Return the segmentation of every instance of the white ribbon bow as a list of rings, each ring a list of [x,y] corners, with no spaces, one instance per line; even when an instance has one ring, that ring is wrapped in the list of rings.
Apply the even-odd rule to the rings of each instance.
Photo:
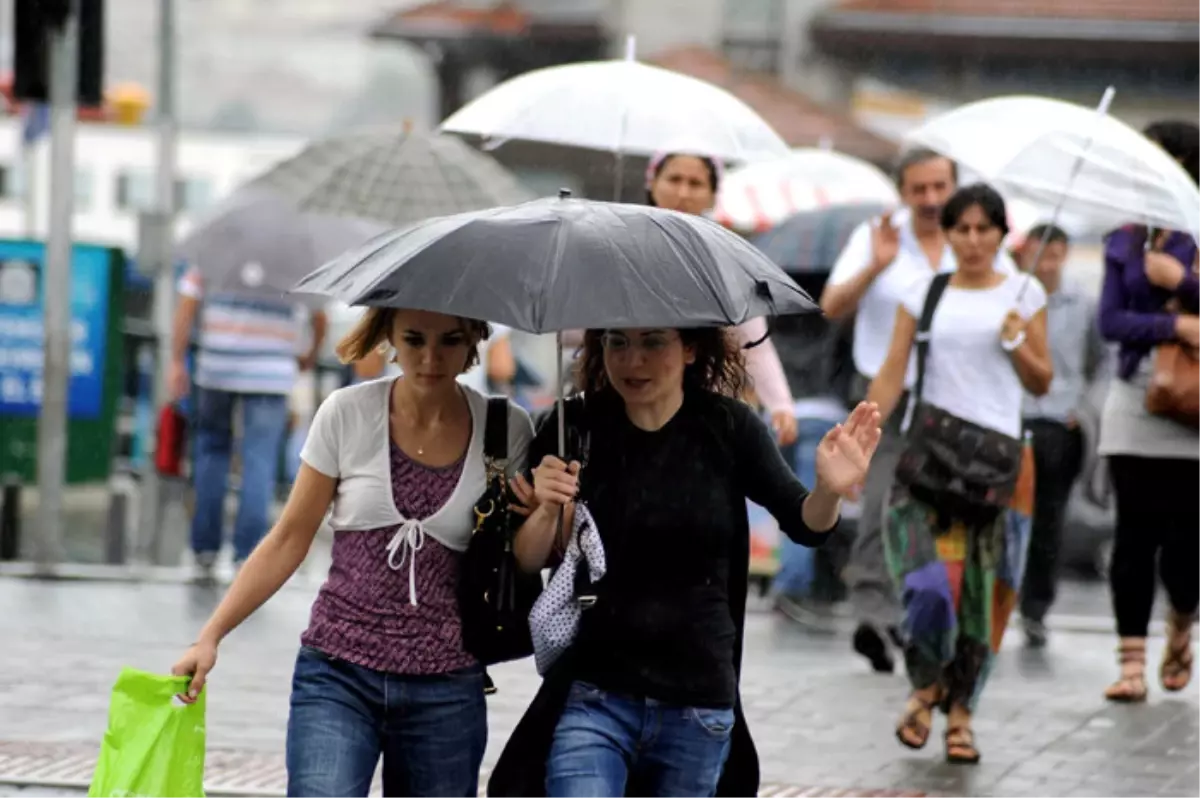
[[[426,534],[421,521],[413,519],[404,521],[392,537],[387,545],[389,567],[394,570],[400,570],[404,565],[407,558],[409,569],[409,582],[410,604],[414,606],[418,605],[416,592],[415,573],[416,552],[423,547]],[[399,560],[395,559],[398,551],[400,555]]]

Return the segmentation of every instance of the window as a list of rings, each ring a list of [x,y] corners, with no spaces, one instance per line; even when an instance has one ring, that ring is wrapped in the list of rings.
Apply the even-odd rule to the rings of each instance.
[[[130,171],[121,173],[117,179],[117,205],[119,209],[137,212],[154,211],[156,196],[155,174],[147,171]],[[175,178],[175,210],[181,213],[189,213],[204,209],[212,203],[214,191],[211,181],[203,178]]]
[[[5,200],[17,199],[24,195],[24,187],[20,167],[6,164],[0,164],[0,199]]]
[[[94,174],[85,168],[77,167],[74,177],[74,204],[76,213],[87,213],[92,210],[94,201],[94,189],[95,183]]]
[[[26,166],[24,162],[13,164],[0,164],[0,200],[21,200],[25,198],[27,189]],[[74,195],[75,211],[85,213],[91,210],[94,199],[94,176],[91,171],[83,167],[77,167],[74,177]],[[36,188],[43,194],[39,202],[45,202],[46,194],[49,190],[49,185],[40,185]]]
[[[784,0],[724,0],[722,48],[725,54],[732,64],[743,69],[778,74],[780,65],[785,21]]]
[[[155,196],[155,188],[152,173],[141,171],[130,171],[118,173],[116,192],[116,204],[119,209],[137,212],[150,211],[154,210]]]
[[[725,0],[723,18],[725,38],[738,39],[779,39],[784,21],[784,0]]]
[[[212,204],[214,191],[211,181],[201,178],[183,178],[176,181],[176,208],[181,213],[191,213],[203,210]]]

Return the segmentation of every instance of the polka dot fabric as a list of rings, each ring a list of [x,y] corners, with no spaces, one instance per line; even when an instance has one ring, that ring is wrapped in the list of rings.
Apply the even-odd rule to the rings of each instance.
[[[576,505],[572,532],[561,564],[532,608],[529,619],[536,666],[539,674],[544,676],[575,639],[583,610],[576,597],[576,576],[582,557],[588,568],[590,582],[595,583],[605,575],[606,567],[604,547],[587,506],[581,503]]]

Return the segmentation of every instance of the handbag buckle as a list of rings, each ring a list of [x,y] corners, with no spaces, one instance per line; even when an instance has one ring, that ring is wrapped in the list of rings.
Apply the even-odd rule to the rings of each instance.
[[[581,595],[575,598],[581,609],[586,610],[594,606],[597,600],[597,595]]]

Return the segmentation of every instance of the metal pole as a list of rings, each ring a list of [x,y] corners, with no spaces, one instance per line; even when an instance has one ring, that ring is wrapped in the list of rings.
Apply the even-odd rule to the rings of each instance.
[[[67,403],[71,345],[69,289],[71,278],[72,232],[74,204],[74,153],[78,65],[78,0],[70,0],[66,20],[61,29],[51,31],[49,37],[49,85],[51,125],[50,160],[50,207],[48,237],[42,274],[45,349],[38,431],[38,451],[37,470],[39,497],[34,551],[37,573],[51,576],[62,555],[62,508],[66,469]]]
[[[173,264],[176,164],[178,131],[175,102],[176,41],[175,0],[159,0],[159,62],[157,112],[158,152],[156,181],[156,232],[159,238],[154,247],[154,275],[153,324],[156,336],[157,368],[153,391],[154,408],[162,407],[169,399],[167,380],[171,354],[171,335],[175,301],[175,284]],[[161,532],[164,500],[168,494],[154,467],[155,437],[148,440],[146,464],[142,479],[142,510],[139,514],[138,544],[135,548],[135,558],[143,562],[154,561],[160,548],[158,538]]]
[[[21,151],[22,167],[24,171],[24,194],[23,231],[26,238],[31,239],[37,239],[38,222],[37,217],[39,202],[38,194],[39,180],[38,159],[37,155],[38,149],[37,141],[27,141],[23,139]]]
[[[171,348],[170,336],[174,309],[175,287],[172,252],[174,240],[176,165],[178,130],[176,115],[175,86],[176,57],[175,0],[161,0],[159,34],[159,103],[157,123],[159,138],[156,184],[156,209],[162,218],[158,229],[162,238],[157,249],[162,258],[155,285],[155,312],[159,365],[154,394],[156,406],[160,406],[167,401],[167,366],[170,360]]]

